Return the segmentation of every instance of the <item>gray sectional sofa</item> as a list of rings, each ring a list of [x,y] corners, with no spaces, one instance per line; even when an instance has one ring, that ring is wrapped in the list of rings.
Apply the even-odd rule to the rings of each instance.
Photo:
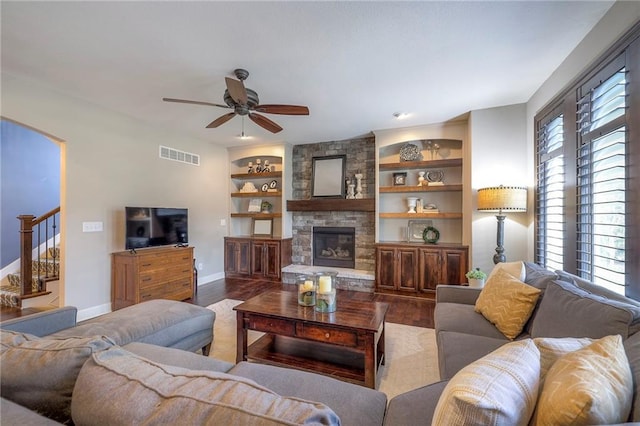
[[[551,272],[531,263],[525,262],[526,274],[524,282],[543,290],[531,317],[516,340],[540,337],[587,337],[595,339],[614,334],[622,335],[625,351],[632,371],[634,391],[632,409],[628,422],[640,422],[640,321],[640,303],[588,282],[578,277],[562,271]],[[391,426],[423,424],[430,424],[438,401],[449,379],[464,367],[492,352],[510,341],[492,324],[474,310],[474,305],[482,289],[457,286],[437,286],[435,315],[434,319],[438,351],[438,364],[442,381],[398,396],[390,401],[384,424]]]
[[[211,310],[179,302],[160,301],[116,312],[76,325],[74,308],[62,308],[2,323],[2,329],[15,331],[2,333],[2,424],[48,424],[71,419],[77,424],[179,424],[299,424],[383,425],[391,426],[431,424],[437,404],[450,379],[461,369],[511,341],[473,308],[481,289],[443,285],[438,287],[435,319],[438,359],[424,362],[438,362],[442,381],[398,395],[390,401],[381,392],[311,373],[246,362],[234,365],[195,353],[212,341],[214,316]],[[564,272],[550,272],[527,262],[525,283],[543,290],[533,313],[516,341],[533,337],[585,337],[598,338],[613,334],[621,334],[633,377],[634,395],[629,422],[640,422],[640,321],[640,303],[615,294]],[[43,392],[43,377],[58,377],[55,368],[43,375],[30,369],[12,372],[5,362],[5,350],[10,346],[45,344],[19,334],[30,333],[58,342],[79,341],[82,354],[75,353],[76,363],[70,388],[59,403],[66,415],[41,418],[29,398]],[[15,379],[18,385],[13,387],[7,382]],[[23,355],[17,352],[18,364]],[[52,404],[59,395],[52,395]]]
[[[2,340],[1,413],[3,425],[54,424],[72,420],[76,424],[206,424],[281,424],[282,418],[295,424],[303,419],[310,424],[336,424],[338,417],[343,425],[382,425],[388,398],[381,392],[312,373],[245,362],[235,365],[196,353],[202,349],[206,352],[213,337],[214,312],[209,309],[181,302],[159,300],[142,303],[76,325],[76,309],[68,306],[0,323]],[[34,351],[44,355],[41,372],[29,358]],[[202,395],[221,403],[211,404],[198,399]],[[6,349],[27,346],[24,351]],[[56,369],[45,365],[56,364]]]

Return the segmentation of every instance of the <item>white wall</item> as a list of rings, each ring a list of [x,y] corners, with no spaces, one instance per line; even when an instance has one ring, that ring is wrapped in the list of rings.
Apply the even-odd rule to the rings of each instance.
[[[494,213],[477,212],[477,190],[481,188],[501,185],[510,186],[526,186],[531,196],[533,182],[530,178],[530,170],[533,166],[531,161],[525,154],[527,150],[526,127],[526,108],[523,104],[472,111],[469,118],[471,178],[472,193],[471,210],[472,217],[471,250],[470,257],[471,267],[478,267],[487,273],[493,269],[493,258],[496,246],[497,221]],[[532,222],[533,203],[529,202],[527,213],[506,213],[504,228],[504,244],[507,261],[528,260],[528,247],[527,240],[528,228]]]
[[[223,277],[223,239],[227,228],[220,226],[220,219],[227,219],[228,181],[228,163],[226,150],[203,141],[153,128],[130,118],[83,101],[65,96],[26,80],[4,73],[2,77],[2,115],[18,122],[28,125],[64,140],[66,158],[62,169],[63,183],[62,199],[64,238],[62,242],[64,265],[63,277],[65,289],[61,305],[73,305],[79,308],[79,320],[109,311],[111,300],[110,253],[124,250],[124,206],[131,205],[169,207],[185,207],[189,209],[189,244],[195,247],[195,258],[205,266],[199,273],[199,282]],[[201,167],[159,159],[158,152],[159,144],[201,155]],[[99,221],[104,223],[104,232],[82,233],[83,221]]]

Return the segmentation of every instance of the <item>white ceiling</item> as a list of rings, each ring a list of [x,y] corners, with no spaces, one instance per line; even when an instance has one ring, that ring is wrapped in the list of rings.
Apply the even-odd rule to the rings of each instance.
[[[243,120],[238,116],[215,130],[204,126],[229,110],[213,107],[162,102],[163,96],[223,104],[224,76],[232,76],[234,68],[245,68],[251,73],[245,85],[259,93],[261,103],[308,105],[310,116],[266,115],[285,129],[274,135],[245,119],[245,132],[253,137],[250,143],[288,142],[294,144],[347,139],[377,130],[447,121],[472,110],[526,102],[612,5],[612,1],[546,1],[314,2],[114,2],[11,2],[1,1],[2,72],[33,79],[56,90],[130,116],[162,129],[169,129],[226,147],[247,144],[238,140]],[[394,112],[411,112],[411,117],[401,121],[392,118]]]

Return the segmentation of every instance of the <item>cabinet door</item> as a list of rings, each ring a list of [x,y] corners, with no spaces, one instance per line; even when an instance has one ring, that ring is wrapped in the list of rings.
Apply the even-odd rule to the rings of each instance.
[[[419,287],[420,291],[434,291],[441,278],[441,251],[432,249],[419,249]]]
[[[232,274],[239,274],[248,275],[251,270],[251,245],[249,240],[227,240],[225,244],[225,273]]]
[[[396,256],[397,257],[396,268],[396,287],[398,290],[413,291],[417,291],[417,268],[418,264],[417,257],[417,249],[398,248]]]
[[[271,242],[266,242],[264,245],[264,249],[263,270],[264,276],[268,278],[279,279],[281,274],[280,263],[280,243],[276,241]]]
[[[442,277],[441,284],[462,284],[466,282],[465,272],[469,269],[467,268],[468,258],[468,250],[447,249],[443,251],[442,260],[443,258],[442,273],[441,271]]]
[[[392,248],[388,248],[378,247],[376,251],[376,286],[380,289],[391,290],[395,290],[395,264],[396,250]]]
[[[264,252],[265,248],[265,244],[262,242],[251,242],[251,274],[257,276],[264,276],[265,272],[265,264],[264,266],[265,256]]]

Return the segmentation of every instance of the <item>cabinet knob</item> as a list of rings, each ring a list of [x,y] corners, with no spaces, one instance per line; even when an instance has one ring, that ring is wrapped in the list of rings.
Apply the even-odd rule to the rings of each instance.
[[[328,338],[326,339],[330,338],[330,333],[326,332],[328,333],[325,333],[325,338]]]

